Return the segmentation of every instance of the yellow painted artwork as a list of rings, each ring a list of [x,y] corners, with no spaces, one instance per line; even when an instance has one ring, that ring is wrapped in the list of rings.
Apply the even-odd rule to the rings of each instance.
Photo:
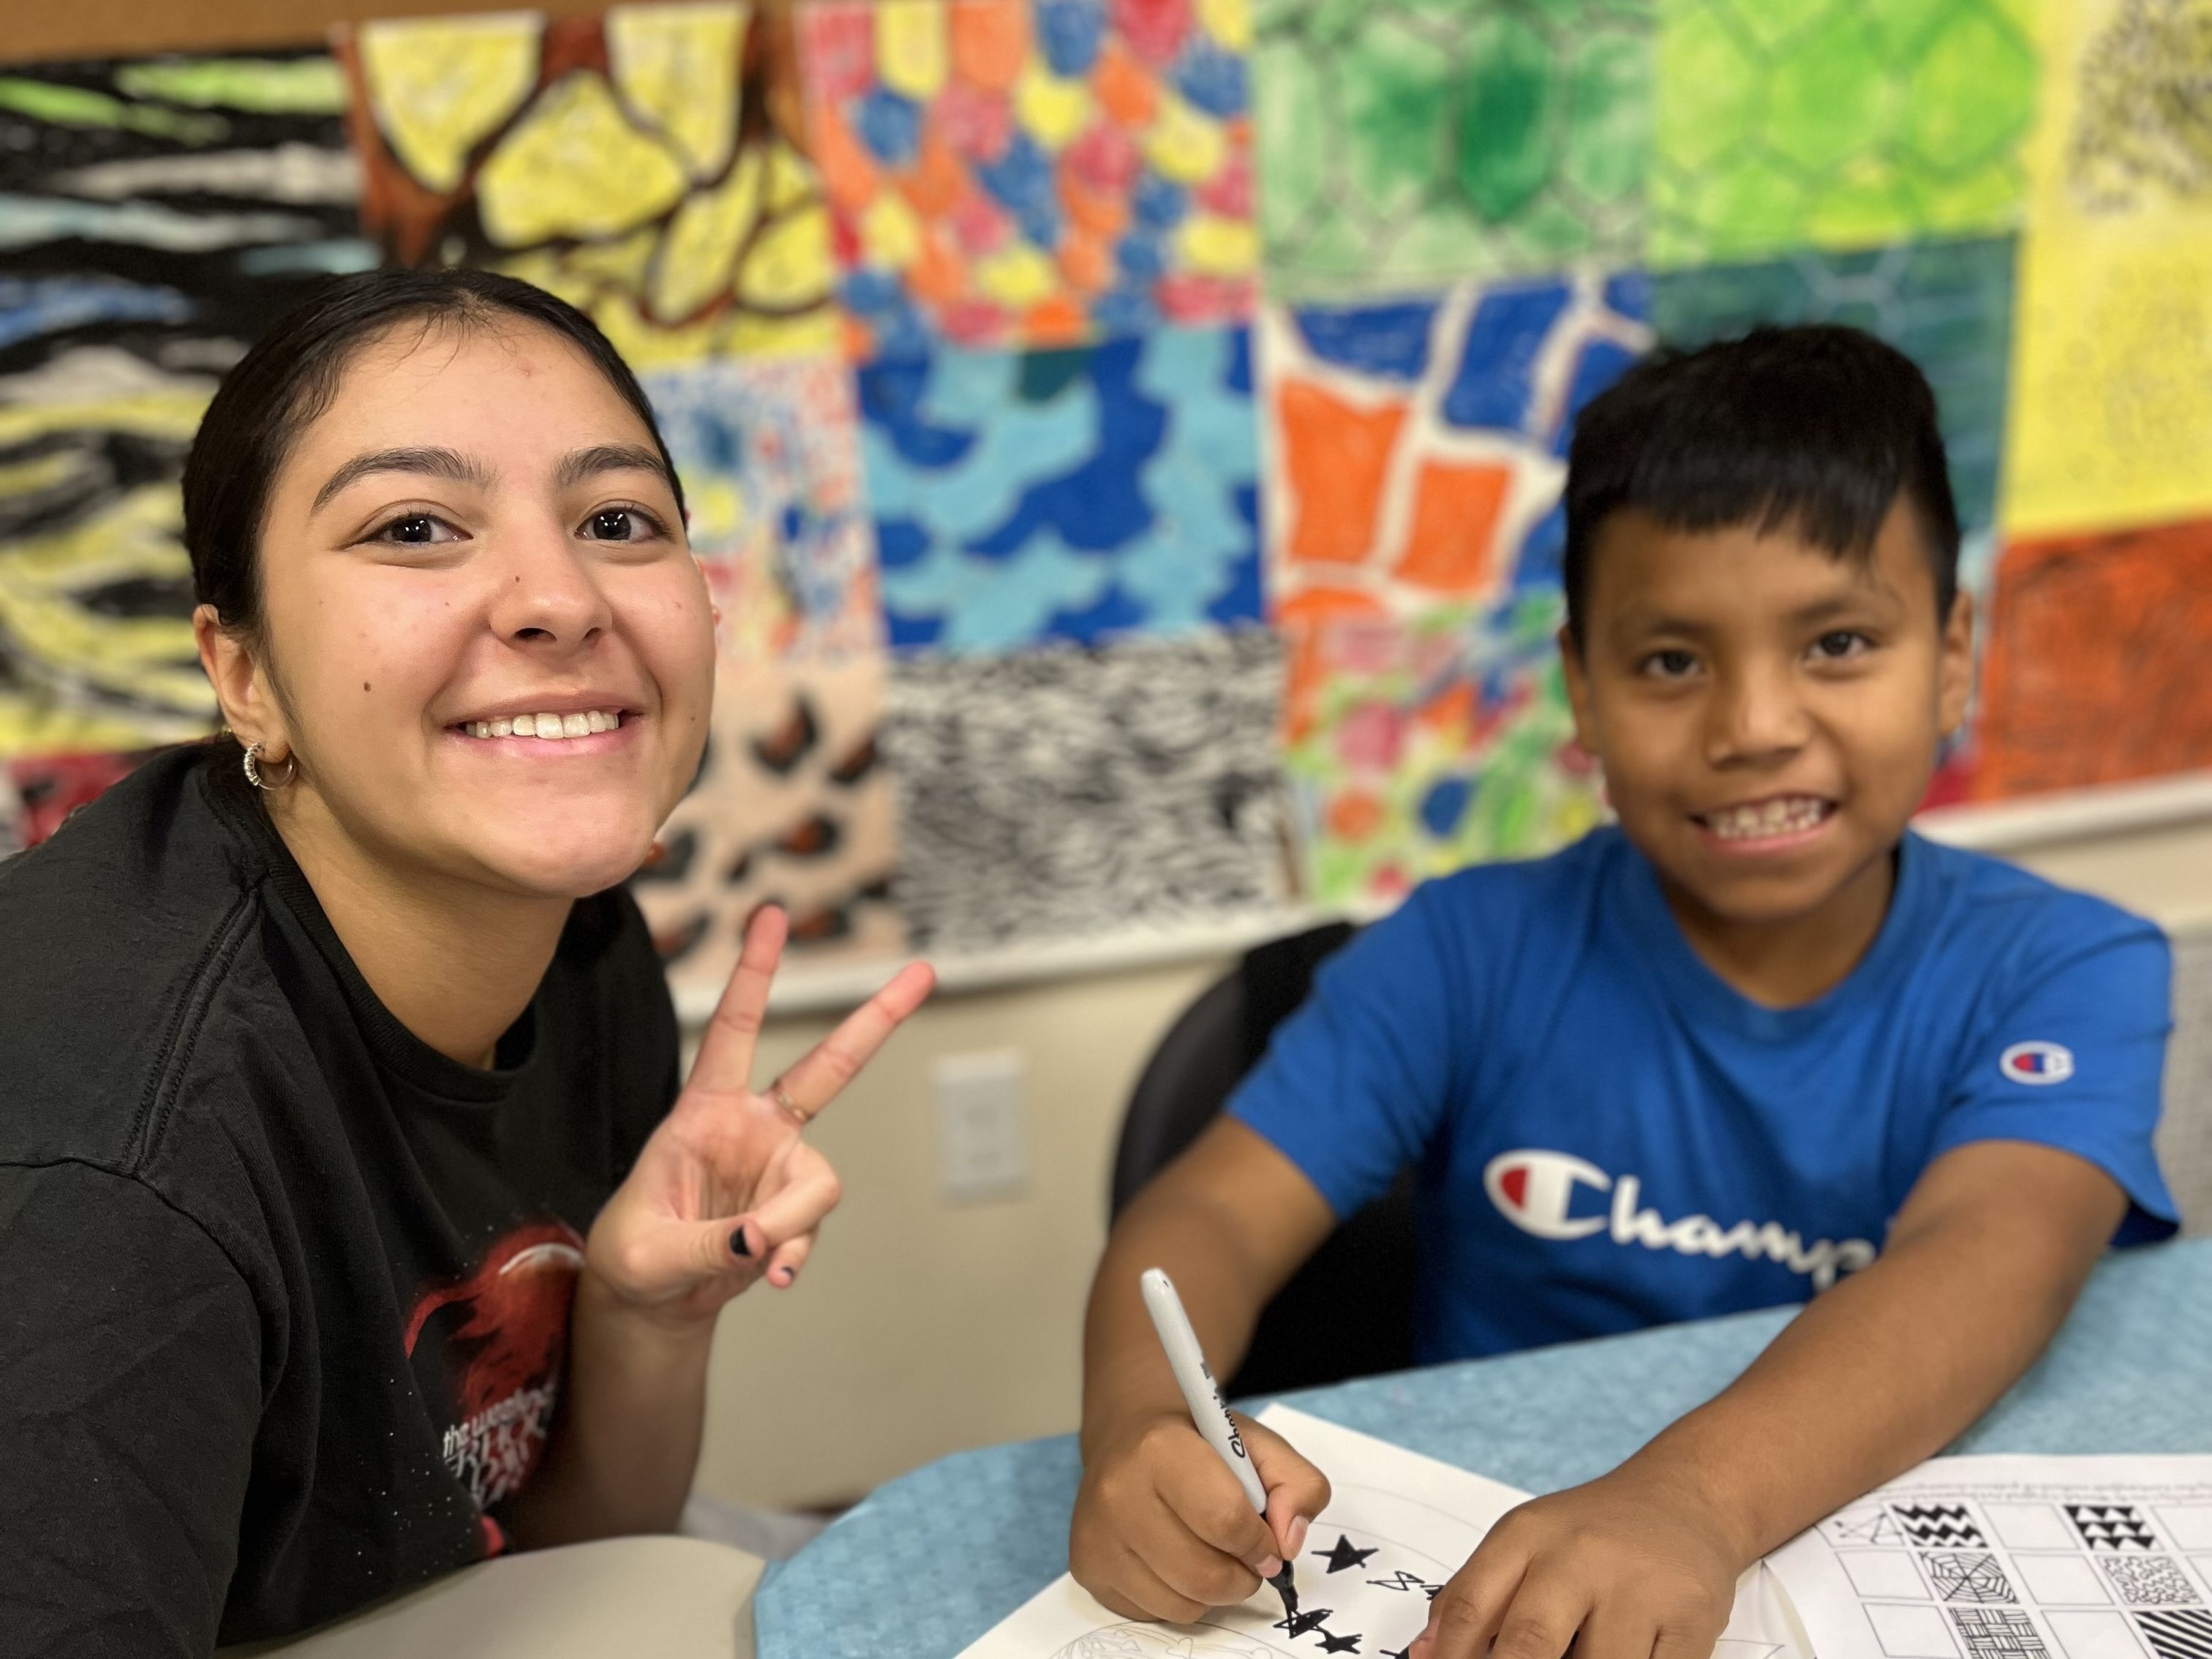
[[[351,130],[362,168],[362,223],[398,261],[465,264],[501,270],[550,289],[588,312],[632,365],[643,372],[726,355],[815,353],[836,346],[829,222],[816,173],[798,143],[797,95],[786,31],[740,4],[620,5],[597,17],[546,18],[534,13],[374,21],[340,34],[337,46],[357,88]]]
[[[2022,248],[2001,525],[2010,539],[2149,524],[2212,511],[2212,167],[2198,101],[2189,94],[2212,74],[2212,7],[2201,0],[2074,0],[2044,9],[2045,81],[2039,123],[2032,147],[2032,204]]]

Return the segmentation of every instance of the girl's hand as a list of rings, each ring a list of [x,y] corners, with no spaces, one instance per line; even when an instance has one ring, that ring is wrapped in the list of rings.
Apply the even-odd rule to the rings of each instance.
[[[685,1322],[707,1320],[763,1275],[780,1289],[794,1282],[823,1218],[841,1197],[837,1176],[825,1158],[802,1138],[802,1127],[835,1097],[934,987],[933,973],[925,963],[910,963],[763,1092],[750,1087],[750,1071],[788,925],[781,910],[765,907],[747,927],[741,955],[702,1040],[690,1079],[669,1115],[649,1139],[629,1176],[599,1214],[587,1240],[585,1273],[622,1305]]]

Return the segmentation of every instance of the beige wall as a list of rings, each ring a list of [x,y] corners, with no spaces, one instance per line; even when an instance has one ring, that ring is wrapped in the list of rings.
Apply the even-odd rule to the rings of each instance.
[[[848,1195],[797,1289],[785,1295],[755,1290],[726,1314],[719,1340],[701,1482],[708,1492],[754,1503],[794,1506],[842,1501],[906,1469],[957,1449],[1069,1430],[1078,1418],[1080,1309],[1103,1233],[1110,1152],[1130,1085],[1167,1024],[1229,963],[1219,959],[940,998],[918,1017],[812,1133],[844,1175]],[[1012,1048],[1026,1054],[1030,1182],[1022,1196],[990,1203],[952,1205],[939,1197],[930,1065],[936,1057]],[[2053,845],[2014,855],[2033,868],[2177,925],[2212,915],[2212,823]],[[771,1076],[829,1028],[826,1018],[776,1021],[763,1053],[761,1077]]]
[[[2100,895],[2176,930],[2196,929],[2212,921],[2212,823],[2200,821],[2172,824],[2153,830],[2062,842],[2008,854],[2014,860],[2054,881]]]

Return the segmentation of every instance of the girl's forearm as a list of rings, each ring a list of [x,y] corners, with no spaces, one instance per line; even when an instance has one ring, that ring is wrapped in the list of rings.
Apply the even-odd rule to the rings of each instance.
[[[624,1306],[599,1287],[587,1270],[579,1281],[571,1322],[569,1357],[562,1398],[544,1458],[528,1487],[509,1505],[509,1529],[522,1547],[538,1547],[625,1534],[674,1531],[694,1479],[702,1437],[707,1371],[714,1320],[668,1320]]]

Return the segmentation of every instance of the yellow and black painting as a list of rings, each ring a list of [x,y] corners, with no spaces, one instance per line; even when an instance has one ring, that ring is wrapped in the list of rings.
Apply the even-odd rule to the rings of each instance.
[[[377,252],[359,234],[357,167],[344,142],[343,76],[325,52],[54,64],[0,76],[0,761],[136,749],[206,731],[213,707],[190,636],[191,590],[177,482],[198,417],[221,376],[305,283],[321,274],[374,264]]]

